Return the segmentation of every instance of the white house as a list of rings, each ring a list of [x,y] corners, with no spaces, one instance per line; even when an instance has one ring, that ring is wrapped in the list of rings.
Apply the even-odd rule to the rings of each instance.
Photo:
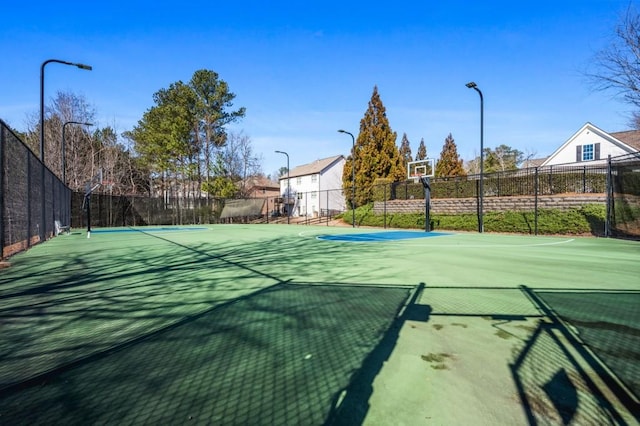
[[[291,216],[303,216],[314,217],[323,214],[328,210],[337,211],[347,210],[342,189],[342,176],[345,158],[341,155],[331,157],[317,160],[311,163],[295,167],[288,175],[280,176],[280,191],[284,198],[285,209],[291,208]]]
[[[602,164],[606,163],[608,156],[614,157],[632,153],[640,152],[640,131],[634,130],[612,133],[608,133],[587,122],[584,126],[573,135],[553,153],[545,159],[541,166],[561,165],[568,166],[591,164]]]

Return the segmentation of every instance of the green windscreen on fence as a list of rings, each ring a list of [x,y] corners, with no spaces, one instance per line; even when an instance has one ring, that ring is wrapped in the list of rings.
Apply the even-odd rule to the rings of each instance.
[[[227,200],[220,216],[220,219],[236,217],[257,217],[261,215],[265,199],[239,199],[237,200]]]

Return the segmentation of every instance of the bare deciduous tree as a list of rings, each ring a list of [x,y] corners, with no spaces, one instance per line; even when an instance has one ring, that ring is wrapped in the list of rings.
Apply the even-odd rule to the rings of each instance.
[[[596,90],[605,91],[615,91],[617,96],[626,102],[640,109],[640,16],[634,7],[630,6],[622,17],[614,32],[614,38],[610,44],[596,54],[593,65],[595,69],[586,73]],[[631,124],[640,129],[640,112],[634,111]]]

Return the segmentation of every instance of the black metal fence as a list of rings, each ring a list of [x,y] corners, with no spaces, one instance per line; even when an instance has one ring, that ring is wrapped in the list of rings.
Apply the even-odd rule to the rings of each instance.
[[[585,194],[590,193],[606,193],[607,165],[598,165],[566,166],[549,166],[486,174],[484,176],[483,188],[485,197],[528,196],[573,193]],[[431,178],[431,198],[473,198],[478,196],[480,175],[470,175],[462,177],[442,178]],[[388,184],[386,193],[389,200],[398,199],[417,199],[424,198],[424,189],[420,182],[405,181]],[[375,201],[384,201],[380,196],[382,187],[378,187],[374,192]]]
[[[3,258],[24,250],[33,245],[51,238],[56,230],[56,221],[62,226],[70,226],[70,191],[39,159],[4,122],[0,120],[0,210],[0,252]]]
[[[63,227],[81,228],[87,226],[87,216],[83,208],[84,194],[71,192],[57,176],[48,169],[5,123],[0,120],[0,251],[3,259],[51,237],[56,233],[56,222]],[[97,190],[92,196],[91,225],[96,227],[119,226],[199,224],[226,222],[278,222],[328,225],[333,217],[347,210],[347,202],[342,188],[323,191],[301,192],[290,198],[266,197],[260,213],[244,217],[221,217],[226,200],[203,197],[193,197],[117,196]],[[534,196],[574,193],[581,194],[598,193],[607,195],[607,222],[606,235],[625,238],[640,238],[640,156],[636,154],[611,159],[606,165],[552,166],[488,174],[484,176],[484,197]],[[466,177],[446,178],[432,178],[431,183],[431,198],[478,198],[479,175],[471,175]],[[408,181],[377,185],[369,188],[375,201],[424,199],[424,189],[421,183]]]

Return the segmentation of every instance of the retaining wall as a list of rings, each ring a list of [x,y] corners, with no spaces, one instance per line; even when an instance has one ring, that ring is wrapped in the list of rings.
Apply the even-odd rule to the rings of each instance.
[[[551,196],[537,196],[537,203],[538,209],[545,209],[566,210],[582,206],[586,204],[601,204],[606,205],[606,194],[582,194],[576,195],[566,194]],[[535,211],[536,196],[514,196],[512,197],[485,197],[483,203],[483,212],[514,211]],[[477,212],[477,198],[449,198],[445,199],[431,199],[431,213],[451,215]],[[386,202],[386,213],[423,213],[425,206],[424,199],[415,199],[411,200],[391,200]],[[375,214],[383,214],[385,207],[383,202],[374,202],[374,210]]]

